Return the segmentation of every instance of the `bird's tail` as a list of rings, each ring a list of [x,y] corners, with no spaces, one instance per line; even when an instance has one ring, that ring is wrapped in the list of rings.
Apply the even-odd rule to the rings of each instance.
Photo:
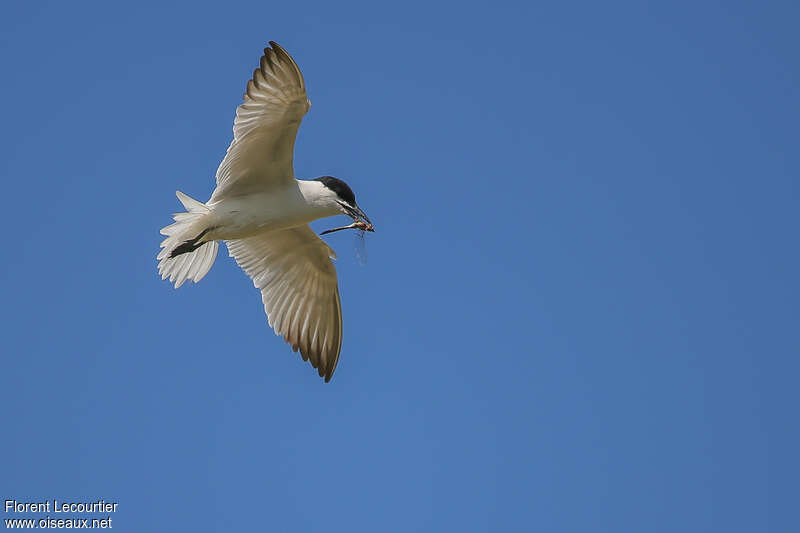
[[[162,249],[156,258],[159,260],[158,271],[163,279],[169,278],[170,282],[175,282],[175,288],[179,288],[186,280],[199,281],[207,274],[216,259],[219,245],[217,241],[199,242],[209,229],[206,217],[210,212],[209,208],[204,204],[193,199],[180,191],[176,191],[176,195],[187,211],[173,215],[174,223],[161,229],[160,233],[167,237],[160,245]]]

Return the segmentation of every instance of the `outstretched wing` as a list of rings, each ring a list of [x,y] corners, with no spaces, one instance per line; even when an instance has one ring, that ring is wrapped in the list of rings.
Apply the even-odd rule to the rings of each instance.
[[[310,360],[312,365],[327,382],[331,379],[338,361],[342,340],[342,318],[336,271],[331,259],[335,257],[335,252],[311,230],[308,225],[241,239],[226,241],[230,254],[253,281],[255,287],[261,290],[263,302],[269,324],[295,351],[299,350],[304,360]]]
[[[237,109],[233,128],[234,138],[216,173],[217,187],[209,201],[213,202],[227,196],[236,196],[261,191],[282,183],[287,183],[294,178],[293,163],[293,153],[296,136],[301,121],[311,105],[307,97],[302,73],[290,55],[277,43],[270,41],[271,48],[266,48],[259,64],[247,86],[244,101]]]

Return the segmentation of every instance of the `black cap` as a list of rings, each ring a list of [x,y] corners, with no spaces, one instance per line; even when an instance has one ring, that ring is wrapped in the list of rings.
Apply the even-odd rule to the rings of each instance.
[[[349,186],[343,181],[337,178],[330,176],[324,176],[315,179],[319,181],[328,188],[333,191],[343,200],[351,206],[356,206],[355,195]]]

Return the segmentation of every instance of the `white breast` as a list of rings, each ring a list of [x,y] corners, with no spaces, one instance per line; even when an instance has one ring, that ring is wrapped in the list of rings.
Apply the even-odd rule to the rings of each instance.
[[[299,226],[326,215],[318,212],[319,208],[307,203],[297,187],[291,186],[284,189],[272,190],[268,193],[255,194],[225,199],[209,205],[214,213],[211,224],[214,228],[209,234],[209,238],[226,240],[246,238],[257,234]]]

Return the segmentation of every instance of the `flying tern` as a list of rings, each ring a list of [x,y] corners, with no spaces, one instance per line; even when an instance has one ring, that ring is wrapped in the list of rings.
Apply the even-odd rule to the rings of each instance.
[[[372,223],[358,205],[352,189],[342,180],[329,176],[308,180],[295,180],[293,166],[293,150],[300,122],[311,106],[301,71],[291,56],[277,43],[270,41],[246,89],[242,104],[237,108],[233,128],[233,139],[216,173],[216,187],[208,201],[202,203],[177,190],[176,195],[187,211],[173,215],[174,222],[160,230],[166,238],[157,257],[159,274],[179,288],[187,279],[197,283],[208,273],[216,258],[220,240],[225,242],[230,254],[260,290],[269,325],[329,382],[336,368],[342,345],[342,317],[336,270],[332,262],[337,255],[307,224],[313,220],[343,214],[352,218],[355,223],[335,230],[351,228],[374,231]]]

